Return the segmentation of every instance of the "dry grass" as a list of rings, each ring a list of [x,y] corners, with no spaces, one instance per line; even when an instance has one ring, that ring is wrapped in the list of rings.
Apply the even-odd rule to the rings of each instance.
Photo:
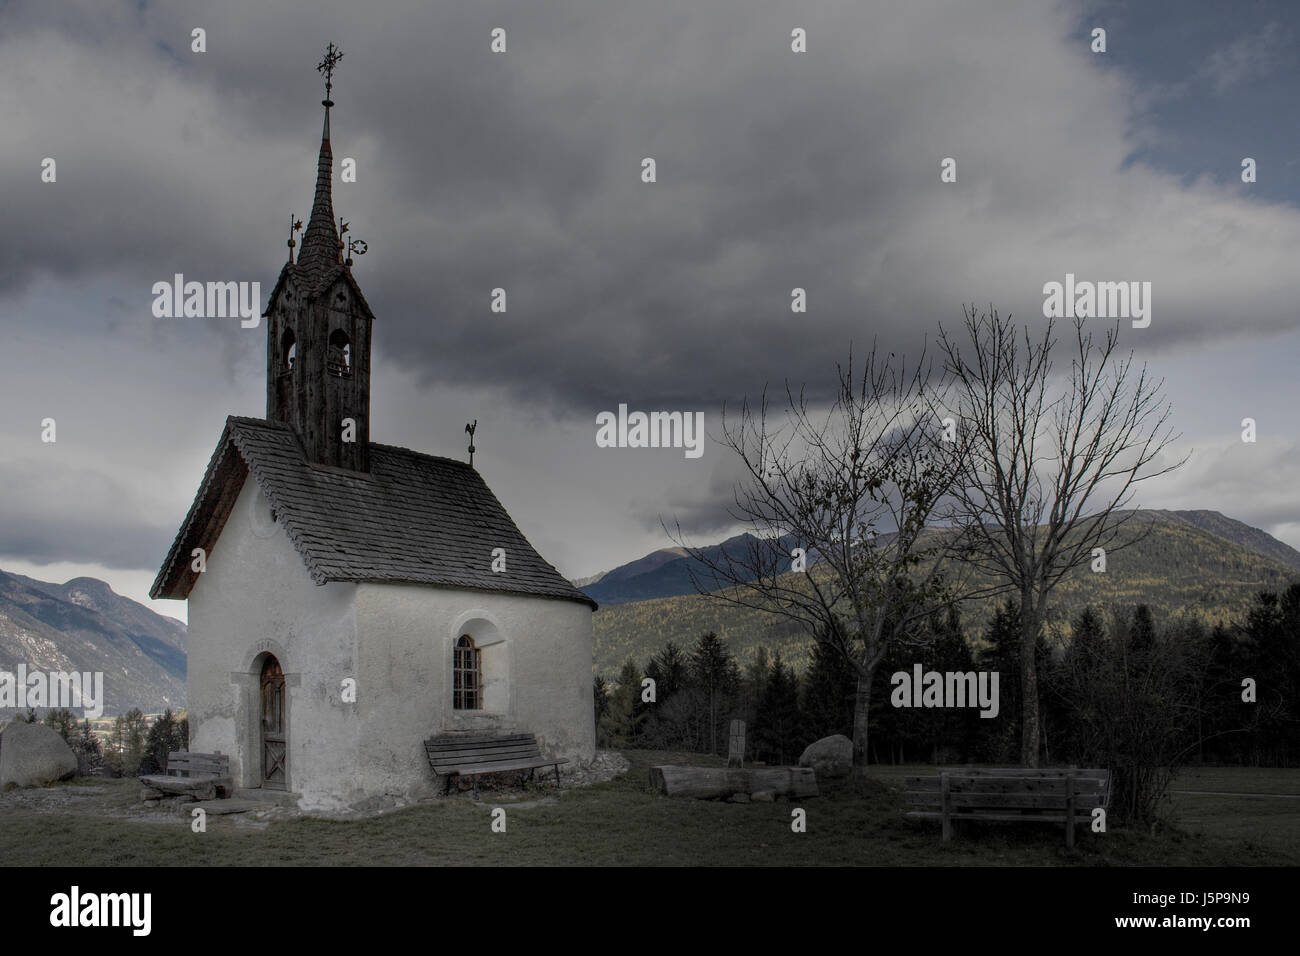
[[[421,805],[363,821],[341,822],[302,818],[277,822],[262,830],[238,826],[229,818],[209,817],[208,833],[192,834],[186,818],[153,813],[147,822],[122,816],[137,807],[139,784],[129,780],[81,780],[75,784],[103,787],[103,793],[51,813],[14,806],[11,798],[0,799],[0,857],[13,866],[196,865],[718,865],[769,866],[840,865],[1194,865],[1300,865],[1300,802],[1285,799],[1175,795],[1171,802],[1180,824],[1151,833],[1116,830],[1102,836],[1083,832],[1074,852],[1066,852],[1060,828],[1048,825],[968,825],[947,845],[940,840],[937,826],[905,821],[898,791],[904,775],[929,768],[885,767],[878,770],[879,785],[864,798],[839,785],[826,787],[822,796],[801,801],[809,822],[806,834],[791,832],[791,803],[741,805],[665,798],[648,790],[648,768],[657,763],[721,763],[692,755],[630,751],[631,772],[610,783],[559,793],[546,789],[512,808],[510,801],[460,799]],[[1192,771],[1177,780],[1178,789],[1300,793],[1300,771],[1215,770]],[[507,833],[491,832],[491,808],[507,807]]]

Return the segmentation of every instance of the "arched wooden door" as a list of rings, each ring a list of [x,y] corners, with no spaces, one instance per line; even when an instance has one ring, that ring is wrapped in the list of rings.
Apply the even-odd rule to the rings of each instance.
[[[287,775],[286,771],[287,747],[285,712],[285,681],[280,662],[272,655],[267,655],[263,665],[261,675],[261,713],[262,787],[286,790]]]

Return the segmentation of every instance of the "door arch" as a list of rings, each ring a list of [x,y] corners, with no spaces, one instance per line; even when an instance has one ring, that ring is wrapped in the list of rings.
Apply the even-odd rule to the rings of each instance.
[[[287,789],[287,735],[285,679],[281,664],[274,655],[267,653],[262,663],[260,679],[260,698],[261,708],[260,731],[260,786],[273,789]]]

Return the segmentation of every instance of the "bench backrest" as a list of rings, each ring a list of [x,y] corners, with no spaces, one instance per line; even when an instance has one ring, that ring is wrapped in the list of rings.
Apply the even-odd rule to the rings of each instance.
[[[1072,793],[1077,812],[1086,812],[1096,807],[1108,807],[1111,775],[1104,769],[961,768],[941,771],[937,776],[906,777],[905,800],[909,805],[930,808],[944,806],[943,786],[946,778],[948,807],[967,811],[989,809],[1064,810]]]
[[[189,776],[196,775],[229,776],[229,755],[216,753],[201,753],[181,751],[169,753],[167,761],[167,775]]]
[[[534,734],[489,735],[466,734],[434,737],[425,741],[426,753],[431,764],[435,766],[467,765],[524,759],[541,758],[540,750]]]

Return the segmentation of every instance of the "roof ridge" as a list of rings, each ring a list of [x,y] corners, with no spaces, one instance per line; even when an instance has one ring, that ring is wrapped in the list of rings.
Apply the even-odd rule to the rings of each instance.
[[[479,474],[478,470],[464,461],[458,459],[391,444],[372,441],[368,443],[372,450],[377,449],[384,451],[395,452],[446,463]],[[295,431],[288,423],[252,416],[227,415],[227,421],[243,425],[266,426],[279,431]]]
[[[420,451],[406,447],[371,441],[370,446],[372,450],[377,449],[388,451],[394,451],[455,465],[478,474],[478,471],[466,462],[450,457]]]

